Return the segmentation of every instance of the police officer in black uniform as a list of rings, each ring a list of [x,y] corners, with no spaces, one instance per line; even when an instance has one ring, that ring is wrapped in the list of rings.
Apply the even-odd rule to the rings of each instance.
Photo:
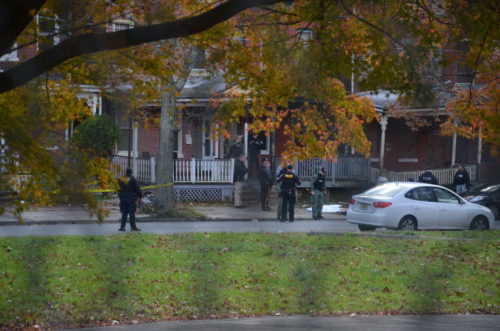
[[[282,215],[281,222],[285,222],[287,219],[287,210],[289,214],[289,221],[292,222],[294,221],[294,209],[296,201],[296,189],[301,183],[299,177],[293,172],[293,168],[291,165],[287,165],[287,170],[284,175],[279,178],[278,182],[281,182],[282,196],[283,201],[282,204]]]
[[[420,175],[418,179],[419,182],[424,183],[438,185],[438,180],[432,173],[430,168],[427,168],[425,172]]]
[[[118,194],[120,202],[120,210],[122,215],[121,220],[121,225],[118,231],[125,231],[126,222],[129,215],[130,221],[131,231],[141,231],[136,225],[135,218],[135,214],[137,207],[137,200],[142,198],[142,192],[134,176],[132,175],[133,173],[132,169],[128,168],[126,170],[126,176],[119,178],[118,181],[119,187]]]

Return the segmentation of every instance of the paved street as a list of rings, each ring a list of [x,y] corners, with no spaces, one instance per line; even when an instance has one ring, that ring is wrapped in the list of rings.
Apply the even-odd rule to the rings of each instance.
[[[96,223],[97,219],[96,215],[90,216],[84,208],[77,206],[59,206],[55,207],[40,207],[34,210],[27,210],[22,214],[23,220],[26,224],[77,224]],[[250,220],[254,219],[263,220],[276,220],[276,210],[270,211],[262,211],[259,206],[249,206],[243,209],[236,209],[231,206],[216,206],[190,206],[191,209],[211,220]],[[119,211],[117,200],[111,202],[107,202],[105,208],[110,214],[104,218],[104,223],[113,223],[120,219],[121,215]],[[19,222],[14,216],[12,212],[13,208],[9,207],[6,212],[0,215],[0,226],[11,225],[15,225]],[[311,211],[307,211],[304,205],[296,208],[295,219],[300,220],[307,220],[311,219]],[[324,212],[324,216],[329,220],[345,220],[345,215]],[[138,222],[146,221],[156,221],[150,216],[138,212],[137,217]],[[165,221],[176,221],[166,217]]]
[[[497,330],[500,323],[500,316],[496,315],[425,315],[421,316],[366,316],[344,317],[325,317],[291,316],[238,319],[191,321],[180,321],[133,325],[79,329],[77,330],[100,331],[138,331],[185,330],[219,331],[232,330],[343,330],[379,330],[383,331],[394,330],[413,330],[466,331]]]
[[[206,232],[212,233],[221,232],[272,232],[276,233],[283,232],[337,232],[358,231],[357,227],[344,221],[297,221],[293,223],[283,223],[276,221],[253,222],[241,221],[202,221],[198,222],[174,222],[162,223],[158,222],[144,223],[139,223],[142,233],[163,234]],[[117,231],[119,224],[113,224],[107,223],[102,225],[96,224],[68,224],[46,225],[22,225],[0,226],[0,237],[17,236],[27,236],[32,235],[36,236],[53,235],[97,235],[124,234]]]

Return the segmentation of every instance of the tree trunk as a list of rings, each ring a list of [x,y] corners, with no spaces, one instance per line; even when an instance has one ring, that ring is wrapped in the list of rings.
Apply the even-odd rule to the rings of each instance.
[[[173,182],[173,153],[174,155],[173,137],[175,129],[175,114],[176,108],[174,91],[166,91],[162,93],[160,127],[160,141],[158,159],[158,164],[156,176],[156,185],[159,185]],[[173,187],[171,186],[158,188],[155,195],[154,204],[156,211],[159,215],[164,215],[170,213],[174,209],[173,192]]]

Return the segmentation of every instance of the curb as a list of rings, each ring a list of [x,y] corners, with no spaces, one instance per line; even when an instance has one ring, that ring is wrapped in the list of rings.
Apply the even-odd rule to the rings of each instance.
[[[46,221],[26,221],[22,223],[15,221],[0,221],[0,227],[5,226],[39,225],[48,225],[89,224],[118,224],[121,222],[118,220],[105,220],[99,223],[97,220],[68,220]],[[255,222],[255,219],[172,219],[150,218],[142,218],[140,219],[136,219],[136,223],[166,223],[189,222]],[[257,219],[257,222],[280,222],[274,218],[268,219]],[[330,220],[326,219],[321,222],[345,222],[345,219],[332,219]],[[296,219],[296,221],[311,221],[313,220],[307,219]]]

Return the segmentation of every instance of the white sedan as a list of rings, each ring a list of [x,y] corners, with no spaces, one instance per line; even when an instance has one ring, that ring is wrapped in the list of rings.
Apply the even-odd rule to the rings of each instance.
[[[374,187],[361,194],[352,197],[347,213],[347,221],[358,225],[361,231],[373,230],[380,227],[391,228],[403,230],[432,229],[463,229],[486,230],[492,228],[494,221],[493,213],[486,207],[468,202],[453,192],[441,186],[414,182],[391,182]]]

